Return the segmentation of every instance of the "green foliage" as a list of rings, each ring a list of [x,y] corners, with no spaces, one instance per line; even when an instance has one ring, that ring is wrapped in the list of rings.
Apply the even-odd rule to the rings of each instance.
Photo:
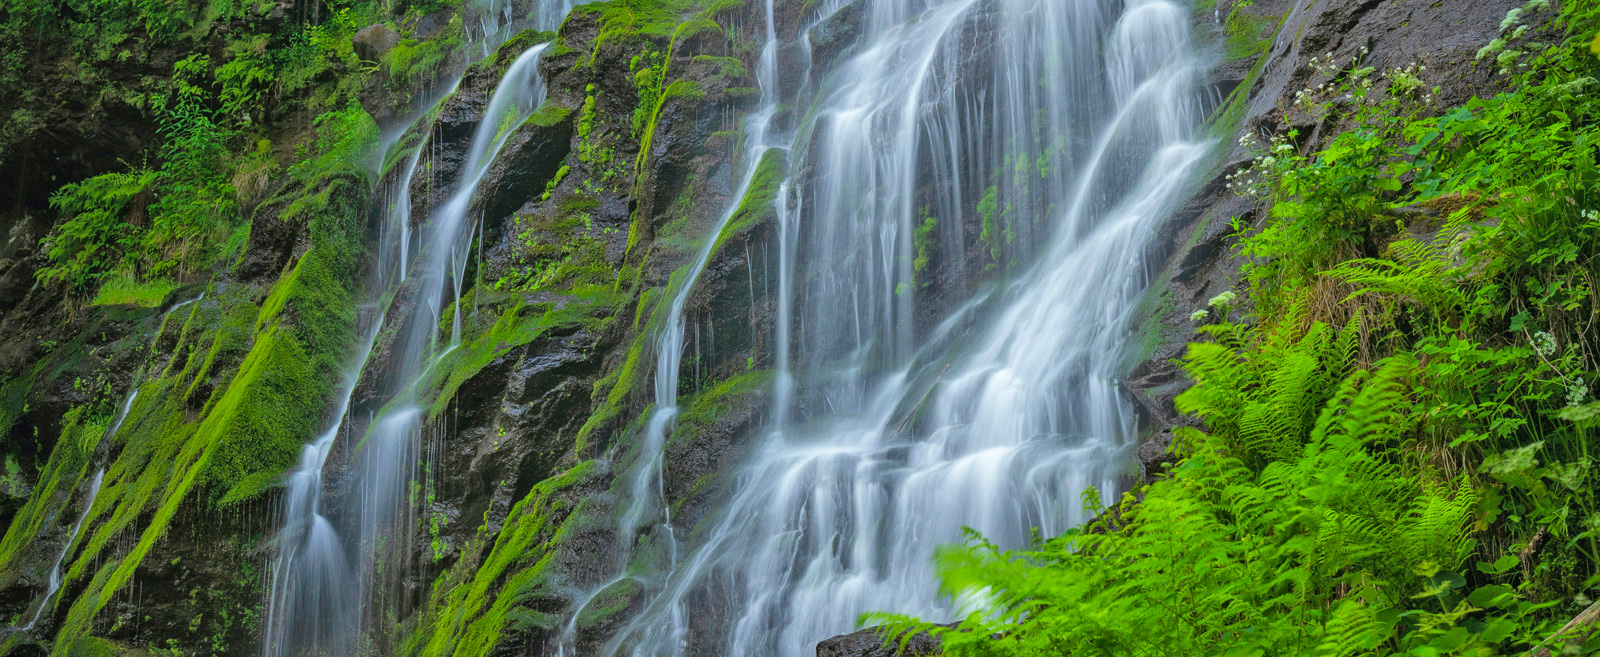
[[[147,307],[159,306],[166,296],[178,287],[175,283],[164,280],[157,280],[146,282],[140,282],[125,278],[119,277],[107,280],[102,284],[94,298],[90,301],[90,305],[113,305],[132,304]]]
[[[417,41],[406,37],[385,55],[385,64],[391,78],[411,89],[431,79],[452,54],[464,44],[461,15],[457,14],[441,34],[425,41]]]
[[[915,251],[915,257],[913,261],[913,273],[920,286],[924,286],[930,281],[922,275],[930,262],[934,251],[938,244],[938,219],[930,214],[931,207],[923,207],[920,212],[922,219],[920,224],[915,227],[913,239],[913,247]]]
[[[992,270],[1000,260],[1002,251],[1002,246],[999,236],[999,228],[996,219],[998,186],[992,185],[987,188],[984,195],[978,202],[976,209],[981,219],[979,239],[989,257],[989,262],[986,266],[986,270]]]
[[[1399,355],[1328,385],[1327,367],[1341,368],[1342,355],[1325,351],[1305,365],[1309,346],[1324,347],[1331,329],[1318,325],[1300,339],[1272,336],[1265,343],[1282,345],[1279,362],[1260,371],[1251,356],[1231,356],[1247,366],[1229,369],[1204,362],[1225,357],[1196,345],[1189,367],[1205,370],[1183,402],[1209,422],[1238,423],[1241,401],[1235,389],[1289,381],[1299,397],[1280,421],[1286,434],[1262,451],[1237,444],[1238,428],[1180,432],[1172,476],[1152,483],[1111,509],[1101,509],[1092,489],[1086,495],[1086,508],[1101,519],[1027,550],[1010,552],[976,538],[971,546],[942,549],[939,559],[946,589],[954,595],[986,590],[988,612],[973,612],[956,630],[887,616],[892,631],[925,630],[941,634],[948,655],[1112,654],[1246,655],[1255,654],[1508,654],[1536,647],[1562,623],[1500,582],[1504,568],[1480,563],[1476,573],[1462,571],[1477,547],[1472,534],[1488,507],[1468,478],[1417,459],[1414,425],[1423,420],[1410,393],[1421,370],[1409,356]],[[1302,409],[1310,409],[1316,419],[1298,427]]]
[[[86,291],[108,273],[137,259],[141,235],[139,228],[124,217],[128,207],[136,197],[156,182],[156,172],[144,172],[104,174],[79,183],[65,185],[51,196],[51,207],[69,218],[56,226],[45,247],[50,264],[40,268],[36,276],[45,283],[60,285],[76,291]]]

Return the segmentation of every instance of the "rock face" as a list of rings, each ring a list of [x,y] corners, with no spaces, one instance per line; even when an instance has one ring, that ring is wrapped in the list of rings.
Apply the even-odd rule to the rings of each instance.
[[[361,59],[369,61],[380,61],[384,55],[401,41],[401,35],[385,25],[379,24],[373,24],[356,32],[353,38],[353,46],[357,54]]]

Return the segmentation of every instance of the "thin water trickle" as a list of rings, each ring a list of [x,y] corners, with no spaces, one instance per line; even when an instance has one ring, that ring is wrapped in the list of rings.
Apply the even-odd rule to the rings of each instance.
[[[25,632],[32,629],[49,606],[50,600],[59,590],[62,584],[62,576],[61,567],[76,541],[99,493],[105,472],[101,467],[91,479],[88,491],[83,504],[83,509],[66,542],[52,565],[47,582],[47,589],[40,601],[39,606],[26,624],[15,628],[17,632]],[[128,401],[131,405],[132,396]]]
[[[11,627],[10,631],[25,632],[32,629],[48,606],[51,599],[63,583],[62,565],[81,532],[100,490],[106,470],[101,466],[92,478],[82,512],[73,530],[53,564],[48,579],[47,589],[32,617],[26,625]],[[97,449],[101,445],[115,438],[128,416],[138,396],[138,389],[145,373],[141,371],[131,380],[129,393],[121,406],[118,414],[92,449]],[[202,291],[198,296],[175,304],[162,313],[156,322],[157,332],[150,337],[151,349],[167,319],[178,310],[204,299],[206,294]]]
[[[1090,485],[1114,496],[1135,434],[1135,416],[1117,385],[1131,311],[1148,283],[1145,256],[1156,230],[1181,200],[1210,145],[1197,137],[1203,68],[1189,41],[1185,10],[1168,0],[856,0],[869,3],[862,47],[832,70],[819,72],[803,150],[790,154],[811,177],[786,181],[777,224],[779,292],[772,426],[754,435],[752,454],[732,482],[728,500],[635,616],[607,642],[603,655],[667,656],[703,651],[726,655],[809,655],[819,639],[851,631],[862,612],[887,611],[943,620],[960,614],[956,602],[939,597],[932,548],[961,540],[967,526],[1005,547],[1025,546],[1033,529],[1052,536],[1083,520],[1080,495]],[[956,307],[947,320],[919,335],[914,324],[919,281],[913,266],[913,231],[932,216],[947,257],[962,255],[958,218],[975,210],[984,221],[983,258],[1008,279]],[[676,364],[658,364],[658,411],[663,374]]]

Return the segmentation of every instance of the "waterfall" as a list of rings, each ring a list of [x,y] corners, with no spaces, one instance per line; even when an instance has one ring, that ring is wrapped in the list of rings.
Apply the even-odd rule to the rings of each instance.
[[[391,582],[405,568],[382,564],[384,556],[401,552],[410,527],[407,487],[417,479],[422,413],[411,396],[414,383],[438,358],[460,343],[461,323],[458,311],[446,343],[441,346],[437,329],[447,295],[459,304],[467,258],[476,224],[468,212],[478,185],[511,132],[544,100],[544,86],[537,73],[538,57],[549,44],[539,44],[526,49],[511,63],[491,96],[471,141],[470,151],[452,195],[432,213],[417,239],[412,236],[410,185],[427,142],[405,160],[386,212],[380,254],[373,262],[373,308],[382,317],[397,285],[415,285],[417,302],[398,322],[402,329],[389,373],[400,392],[373,423],[365,440],[345,448],[357,450],[346,470],[352,492],[335,514],[324,508],[323,472],[338,436],[348,430],[346,413],[383,322],[374,322],[364,332],[361,346],[347,371],[328,430],[304,447],[298,466],[288,477],[272,569],[263,647],[265,657],[299,654],[349,655],[356,652]],[[514,33],[511,3],[497,1],[480,5],[480,41],[488,51]],[[552,29],[575,3],[571,0],[544,0],[533,25]],[[419,248],[412,254],[413,238]]]
[[[866,4],[861,48],[818,79],[796,157],[811,177],[789,179],[779,215],[778,371],[771,426],[754,434],[752,452],[729,485],[728,498],[639,613],[610,640],[603,654],[681,655],[692,632],[725,655],[811,655],[818,640],[850,631],[863,611],[888,611],[946,620],[963,612],[960,603],[939,597],[932,548],[961,541],[968,526],[1004,547],[1026,546],[1034,529],[1050,536],[1084,520],[1079,495],[1091,485],[1110,497],[1125,479],[1137,420],[1117,386],[1130,315],[1148,283],[1146,256],[1157,229],[1181,201],[1210,145],[1198,137],[1204,62],[1189,42],[1188,8],[1167,0],[855,0]],[[983,218],[982,258],[1002,277],[920,334],[914,325],[919,283],[913,264],[913,230],[932,216],[944,257],[963,261],[959,217],[975,209]],[[645,441],[647,450],[675,398],[663,396],[661,376],[676,364],[658,364],[657,409]]]

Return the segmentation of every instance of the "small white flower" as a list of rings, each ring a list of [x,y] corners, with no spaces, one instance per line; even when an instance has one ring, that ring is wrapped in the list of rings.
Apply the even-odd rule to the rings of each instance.
[[[1542,331],[1534,333],[1531,337],[1530,345],[1539,355],[1547,357],[1555,353],[1557,346],[1555,339],[1550,333]]]

